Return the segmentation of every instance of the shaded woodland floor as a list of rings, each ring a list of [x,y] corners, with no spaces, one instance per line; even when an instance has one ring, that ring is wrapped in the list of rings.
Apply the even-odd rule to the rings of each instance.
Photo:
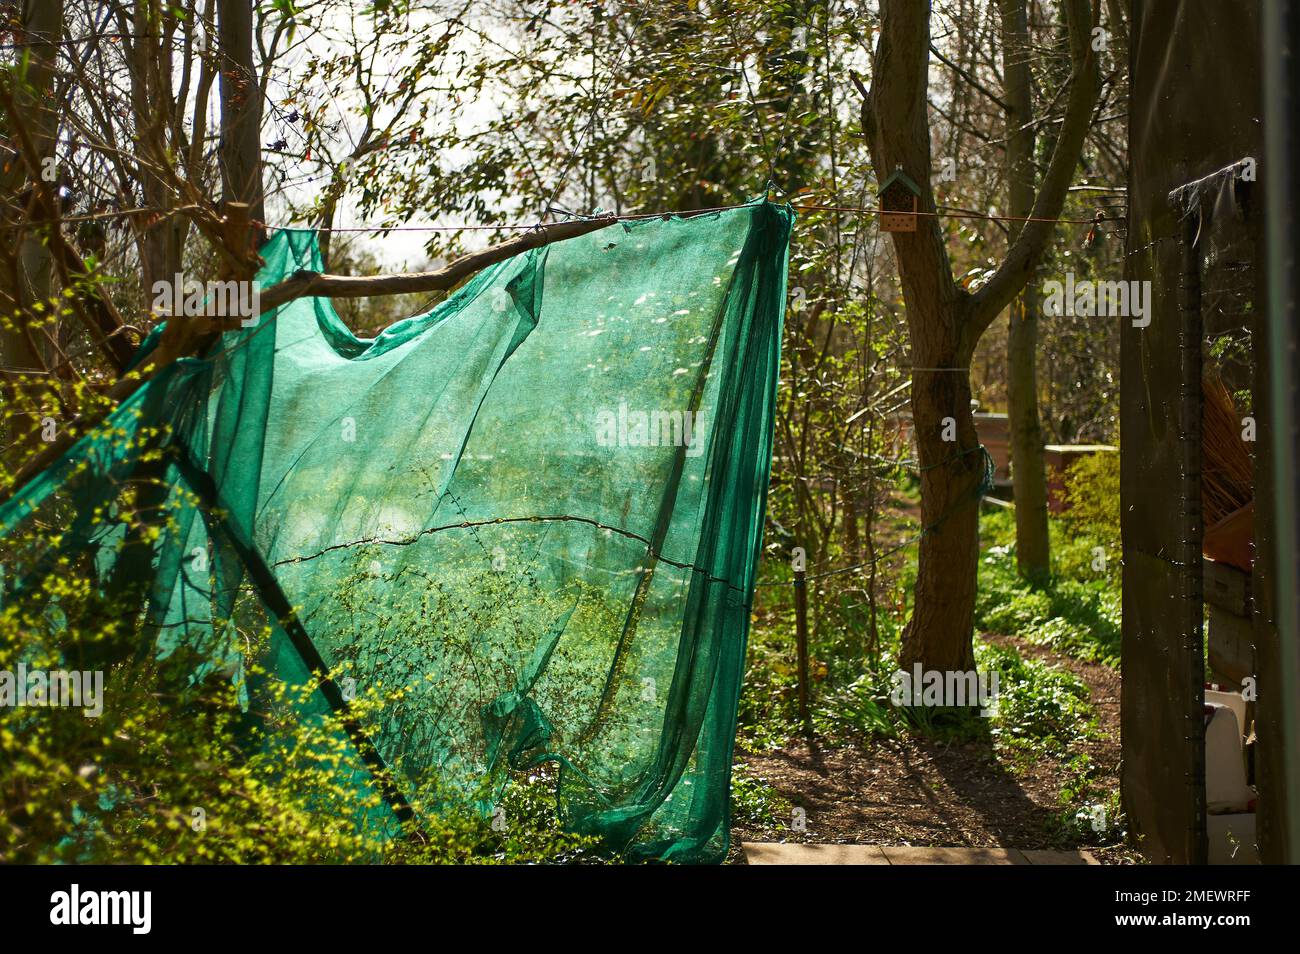
[[[785,841],[821,843],[1037,849],[1086,847],[1103,863],[1133,863],[1136,853],[1119,845],[1088,843],[1073,826],[1062,824],[1061,786],[1071,773],[1063,761],[1045,757],[1008,764],[988,741],[944,742],[907,732],[898,739],[871,740],[828,748],[802,741],[765,753],[737,752],[737,761],[792,805],[805,809],[806,831],[792,830],[784,819],[773,826],[734,826],[731,861],[744,864],[738,848],[745,841]],[[1087,683],[1098,730],[1081,746],[1094,765],[1093,781],[1108,790],[1118,789],[1120,756],[1120,674],[1109,666],[1081,661],[1013,636],[985,636],[985,641],[1013,648],[1025,657],[1064,667]]]

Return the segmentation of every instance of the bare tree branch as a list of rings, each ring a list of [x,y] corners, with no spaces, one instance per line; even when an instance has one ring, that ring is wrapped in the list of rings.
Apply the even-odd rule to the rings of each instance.
[[[1049,165],[1034,203],[1030,221],[1026,222],[1003,261],[989,281],[974,293],[969,322],[965,332],[970,347],[1003,309],[1008,306],[1032,275],[1048,244],[1063,206],[1084,140],[1087,135],[1099,86],[1098,57],[1091,44],[1091,13],[1087,0],[1066,0],[1064,5],[1069,35],[1072,67],[1069,92],[1064,116]]]
[[[520,253],[558,241],[579,236],[607,227],[618,220],[611,216],[544,226],[478,252],[467,254],[434,271],[375,276],[347,276],[301,271],[260,293],[262,315],[292,300],[303,297],[353,298],[447,290],[453,288],[469,275]]]
[[[973,75],[959,65],[948,58],[935,46],[931,43],[930,51],[935,57],[950,68],[960,76],[969,84],[991,101],[1005,111],[1009,109],[1008,104],[983,84]]]

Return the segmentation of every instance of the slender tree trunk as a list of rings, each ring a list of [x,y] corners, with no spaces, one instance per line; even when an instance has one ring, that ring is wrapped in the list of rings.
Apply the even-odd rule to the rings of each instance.
[[[133,12],[130,78],[137,153],[160,165],[170,163],[166,118],[172,103],[172,62],[170,37],[162,37],[164,15],[158,0],[137,3]],[[182,266],[180,223],[163,213],[155,220],[141,219],[137,238],[141,262],[141,279],[145,302],[153,300],[155,283],[172,281]],[[176,203],[164,176],[151,170],[147,162],[139,173],[143,207],[166,212]]]
[[[335,169],[325,195],[322,200],[321,209],[317,221],[317,243],[321,258],[323,270],[328,270],[331,265],[333,228],[338,202],[346,187],[345,169],[341,165]]]
[[[1022,577],[1041,578],[1049,572],[1050,558],[1047,513],[1047,490],[1041,426],[1038,411],[1036,364],[1038,297],[1033,274],[1020,294],[1010,305],[1007,356],[1008,403],[1015,500],[1017,566]],[[999,0],[1007,131],[1006,168],[1011,216],[1031,216],[1035,198],[1034,135],[1027,8],[1027,0]],[[1012,241],[1021,229],[1013,224]]]
[[[855,562],[860,550],[860,541],[857,503],[851,488],[845,497],[842,520],[845,536],[845,549]]]
[[[1050,571],[1050,551],[1048,528],[1048,498],[1042,430],[1039,416],[1036,367],[1038,293],[1032,282],[1011,306],[1007,358],[1011,455],[1013,467],[1018,571],[1026,579],[1039,579]]]
[[[47,108],[56,58],[63,25],[63,0],[26,0],[23,11],[23,41],[32,45],[26,48],[31,58],[24,86],[17,89],[16,97],[33,142],[42,160],[52,155],[56,129],[55,112]],[[22,320],[21,313],[33,303],[50,299],[54,292],[53,265],[45,234],[30,231],[21,241],[15,287],[0,290],[0,302],[5,303],[8,321]],[[0,366],[31,370],[41,370],[46,365],[31,339],[18,328],[0,327]],[[27,169],[22,161],[14,161],[7,177],[12,179],[4,184],[9,192],[22,181]]]
[[[222,107],[223,131],[220,151],[224,200],[248,203],[252,220],[264,221],[260,128],[261,120],[261,101],[253,59],[253,0],[219,0],[218,9],[219,48],[221,56],[220,90]]]

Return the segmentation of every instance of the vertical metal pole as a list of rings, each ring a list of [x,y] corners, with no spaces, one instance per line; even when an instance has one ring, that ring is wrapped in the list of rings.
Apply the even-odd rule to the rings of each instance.
[[[798,670],[798,703],[799,717],[805,728],[809,727],[808,698],[808,649],[806,571],[797,568],[794,572],[794,584],[796,619],[797,660]]]

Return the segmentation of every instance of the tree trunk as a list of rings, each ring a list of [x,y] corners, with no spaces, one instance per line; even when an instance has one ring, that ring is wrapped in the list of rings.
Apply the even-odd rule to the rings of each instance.
[[[163,17],[160,4],[155,3],[137,3],[133,12],[130,78],[132,108],[135,121],[135,147],[138,154],[151,161],[142,163],[139,175],[143,207],[160,212],[156,219],[142,218],[136,224],[141,270],[141,285],[145,302],[153,300],[157,282],[172,283],[182,266],[182,227],[176,218],[163,214],[176,204],[165,176],[152,170],[151,163],[160,166],[171,165],[164,118],[173,101],[171,86],[172,71],[171,38],[166,36],[153,37],[163,32]]]
[[[851,487],[845,496],[842,520],[845,536],[845,548],[850,557],[852,562],[856,562],[860,551],[859,520],[858,516],[857,503],[854,497],[854,492]]]
[[[972,668],[972,626],[978,562],[978,492],[984,467],[970,409],[969,366],[979,338],[1000,312],[1009,306],[1034,274],[1065,198],[1090,121],[1097,90],[1097,59],[1090,47],[1091,16],[1087,0],[1064,0],[1070,43],[1071,79],[1063,118],[1050,161],[1029,213],[1035,221],[1025,223],[993,275],[973,293],[954,283],[931,186],[931,143],[927,103],[930,4],[925,0],[883,0],[871,89],[864,92],[862,124],[878,183],[900,167],[920,188],[916,231],[892,233],[907,314],[913,361],[913,418],[920,463],[923,525],[913,615],[905,629],[900,659],[904,666],[917,662],[932,670]],[[956,441],[944,441],[945,417],[953,418]]]
[[[1007,353],[1008,404],[1015,503],[1017,567],[1022,577],[1036,579],[1048,575],[1050,564],[1045,466],[1037,397],[1036,359],[1038,299],[1033,273],[1024,289],[1010,305]],[[1007,132],[1006,166],[1010,215],[1017,217],[1031,216],[1035,199],[1034,134],[1032,107],[1032,82],[1026,0],[999,0]],[[1013,223],[1011,241],[1021,229]]]
[[[971,641],[978,563],[978,493],[983,474],[983,462],[972,414],[968,364],[952,350],[916,352],[911,402],[921,481],[921,535],[912,615],[904,631],[899,665],[906,671],[919,662],[928,670],[966,671],[975,668]]]
[[[919,661],[926,669],[963,670],[972,668],[972,628],[978,549],[978,510],[973,499],[979,454],[970,405],[969,364],[973,350],[961,333],[969,318],[969,296],[953,280],[930,182],[932,165],[926,103],[929,50],[929,8],[925,0],[888,0],[883,6],[873,85],[863,111],[863,123],[878,183],[899,167],[921,187],[916,231],[892,233],[906,308],[913,369],[912,402],[914,431],[921,474],[922,533],[912,616],[904,631],[899,663],[906,668]],[[956,434],[945,434],[945,419],[951,418]]]
[[[1020,575],[1028,579],[1042,579],[1050,570],[1047,486],[1045,471],[1044,446],[1038,408],[1036,366],[1038,293],[1031,283],[1011,306],[1007,358],[1010,437],[1014,484],[1017,565]]]
[[[24,7],[22,41],[32,45],[26,49],[31,58],[24,86],[17,87],[16,98],[41,161],[53,154],[56,125],[54,111],[43,108],[50,93],[63,25],[63,0],[28,0]],[[34,302],[48,301],[54,295],[53,266],[50,252],[44,233],[27,233],[20,245],[16,287],[0,290],[0,302],[4,303],[9,321],[23,321],[22,312]],[[30,337],[17,328],[12,328],[0,323],[0,366],[38,371],[46,366]],[[14,160],[3,185],[10,195],[21,181],[27,169],[22,161]]]
[[[220,0],[218,7],[219,50],[221,57],[220,87],[223,127],[220,151],[224,201],[247,203],[253,220],[264,221],[264,214],[260,135],[261,101],[253,59],[253,0]]]

